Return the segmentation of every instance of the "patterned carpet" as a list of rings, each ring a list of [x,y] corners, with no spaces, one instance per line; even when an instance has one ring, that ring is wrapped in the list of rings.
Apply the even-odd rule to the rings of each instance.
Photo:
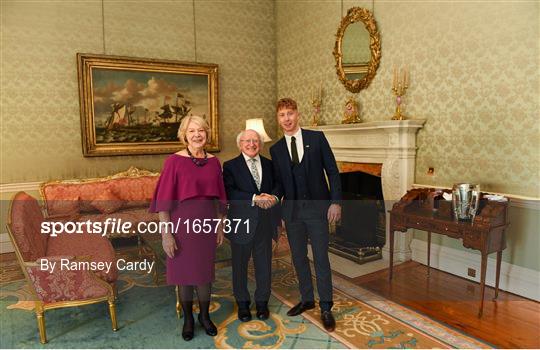
[[[337,323],[336,330],[331,335],[349,348],[491,348],[491,346],[454,330],[417,313],[385,299],[334,275],[333,279],[334,291],[334,305],[333,310]],[[286,304],[292,306],[299,298],[297,283],[293,268],[287,258],[281,258],[274,261],[273,272],[272,291],[275,296]],[[319,309],[315,308],[302,315],[322,329]]]
[[[337,277],[334,278],[335,294],[334,312],[337,322],[337,330],[329,335],[320,325],[318,308],[311,310],[303,316],[287,317],[286,312],[298,299],[298,288],[293,269],[287,258],[274,259],[272,288],[273,295],[270,301],[271,319],[264,322],[255,319],[247,323],[239,322],[236,317],[236,306],[232,296],[231,267],[217,270],[212,307],[212,318],[220,330],[216,338],[206,336],[200,327],[196,328],[196,337],[190,342],[184,342],[180,335],[182,320],[177,319],[174,307],[175,303],[173,287],[163,285],[155,285],[150,275],[137,273],[121,273],[119,283],[120,296],[117,309],[120,330],[112,333],[106,303],[75,308],[51,310],[45,313],[49,342],[45,347],[64,348],[236,348],[450,348],[484,348],[489,346],[457,332],[409,310],[375,296]],[[24,280],[13,281],[17,267],[4,264],[2,270],[0,296],[0,327],[2,331],[2,348],[39,348],[37,327],[30,296]],[[250,281],[250,290],[254,287]]]

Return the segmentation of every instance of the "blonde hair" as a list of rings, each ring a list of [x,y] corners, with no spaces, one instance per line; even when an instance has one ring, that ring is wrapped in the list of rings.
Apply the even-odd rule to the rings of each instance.
[[[207,142],[209,141],[210,133],[210,127],[207,121],[203,118],[199,116],[187,116],[183,118],[183,119],[179,127],[177,134],[179,140],[187,147],[188,143],[186,137],[187,129],[190,122],[194,122],[203,128],[206,132]]]

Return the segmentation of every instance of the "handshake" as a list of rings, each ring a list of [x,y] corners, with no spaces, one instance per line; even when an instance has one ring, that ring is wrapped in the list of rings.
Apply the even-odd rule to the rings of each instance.
[[[272,195],[265,193],[261,193],[260,195],[256,195],[253,199],[254,204],[263,209],[268,209],[272,207],[278,203],[278,199],[273,195]]]

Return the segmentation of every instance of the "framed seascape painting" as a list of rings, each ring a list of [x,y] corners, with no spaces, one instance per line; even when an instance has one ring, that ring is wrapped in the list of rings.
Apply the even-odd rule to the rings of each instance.
[[[159,154],[176,152],[182,147],[177,135],[179,126],[184,116],[197,115],[207,119],[211,129],[207,147],[207,151],[219,151],[218,108],[218,65],[212,64],[190,63],[166,60],[158,60],[77,53],[83,155],[88,156]]]

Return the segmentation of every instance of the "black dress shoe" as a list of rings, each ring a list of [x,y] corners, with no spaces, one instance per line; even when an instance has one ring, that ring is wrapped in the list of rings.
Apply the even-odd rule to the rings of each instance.
[[[256,317],[261,320],[267,320],[269,317],[270,312],[269,311],[268,306],[268,302],[256,302]]]
[[[300,302],[288,311],[287,314],[289,316],[295,316],[299,315],[305,311],[308,310],[312,309],[316,306],[314,302]]]
[[[322,323],[325,329],[329,332],[333,332],[335,329],[336,324],[335,320],[331,311],[322,311],[321,313],[321,317]]]
[[[209,319],[207,320],[203,320],[201,316],[201,314],[198,315],[198,320],[200,324],[205,330],[206,334],[210,336],[216,336],[218,332],[216,327],[213,322]]]
[[[268,307],[260,307],[262,308],[258,308],[256,313],[256,317],[261,320],[267,320],[269,317],[270,312],[269,311]]]
[[[239,308],[238,311],[238,319],[243,322],[247,322],[252,320],[252,316],[249,308]]]
[[[185,341],[189,341],[193,339],[194,335],[193,329],[189,331],[182,331],[182,337]]]
[[[194,329],[193,320],[191,323],[187,322],[184,322],[183,328],[182,331],[182,337],[185,341],[189,341],[193,339],[194,335]]]

